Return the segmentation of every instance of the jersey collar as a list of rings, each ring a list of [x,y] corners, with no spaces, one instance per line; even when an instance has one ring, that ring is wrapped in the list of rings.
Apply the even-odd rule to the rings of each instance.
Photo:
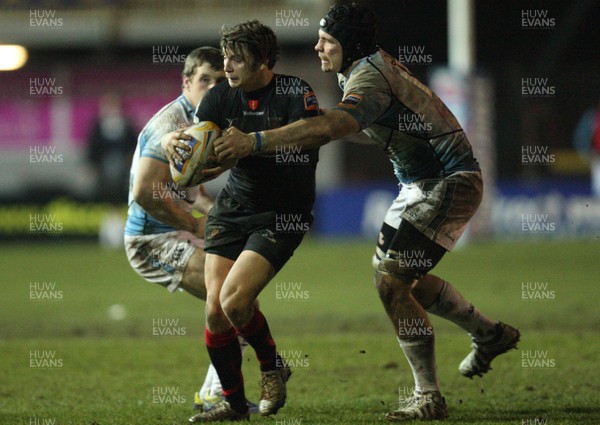
[[[190,116],[194,115],[195,110],[195,106],[192,105],[187,99],[183,93],[179,96],[178,100],[180,100],[184,106],[187,115]]]
[[[265,95],[275,86],[276,78],[279,74],[273,74],[273,77],[267,85],[260,88],[251,92],[247,92],[241,91],[243,96],[244,100],[256,100],[261,98]]]
[[[343,90],[346,83],[351,76],[353,72],[357,69],[366,61],[378,53],[380,49],[378,50],[371,54],[371,55],[360,58],[353,62],[345,71],[345,73],[337,73],[339,87]]]

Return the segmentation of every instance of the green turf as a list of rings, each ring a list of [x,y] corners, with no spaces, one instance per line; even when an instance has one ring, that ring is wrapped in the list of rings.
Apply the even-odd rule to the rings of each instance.
[[[170,296],[163,289],[144,282],[130,270],[123,252],[102,249],[92,244],[6,244],[0,247],[2,305],[0,312],[0,424],[183,424],[191,412],[192,393],[200,384],[208,361],[202,338],[204,304],[181,292]],[[450,424],[599,424],[599,333],[598,243],[571,241],[567,242],[473,244],[448,255],[434,271],[457,285],[464,295],[492,317],[520,326],[523,336],[519,349],[494,361],[494,370],[482,379],[467,380],[459,375],[456,367],[468,350],[468,337],[453,325],[435,318],[439,380],[449,405]],[[279,347],[297,364],[288,387],[288,403],[275,418],[253,417],[251,421],[274,425],[313,424],[358,424],[385,423],[381,415],[395,404],[400,393],[411,391],[412,378],[373,287],[370,265],[371,243],[350,240],[337,242],[308,240],[259,298]],[[259,395],[257,366],[250,350],[244,367],[249,398],[256,399]],[[542,282],[553,298],[545,300],[523,300],[521,286],[523,282]],[[30,285],[53,285],[57,300],[31,299]],[[128,316],[119,322],[108,318],[107,309],[116,303],[125,306]],[[522,356],[528,353],[547,358],[533,367],[524,369]],[[158,331],[180,335],[152,335]],[[47,359],[30,358],[37,353]]]

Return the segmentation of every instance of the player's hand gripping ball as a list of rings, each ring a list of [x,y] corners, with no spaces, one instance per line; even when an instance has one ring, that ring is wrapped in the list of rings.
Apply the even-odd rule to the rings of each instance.
[[[180,140],[191,148],[191,152],[175,146],[175,149],[184,160],[183,162],[175,160],[170,166],[170,170],[173,181],[180,186],[195,186],[216,178],[219,174],[208,177],[204,175],[202,171],[220,166],[225,170],[233,167],[238,162],[235,160],[227,161],[224,163],[218,163],[216,159],[216,155],[214,151],[214,140],[220,136],[221,132],[220,128],[214,123],[209,121],[202,121],[187,128],[184,133],[192,137],[192,140]]]

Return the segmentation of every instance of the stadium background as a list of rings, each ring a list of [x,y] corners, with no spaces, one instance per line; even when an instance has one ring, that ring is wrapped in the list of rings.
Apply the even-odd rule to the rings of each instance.
[[[218,28],[255,17],[276,30],[283,52],[275,71],[301,76],[313,86],[323,108],[333,107],[341,95],[333,75],[321,74],[313,48],[319,20],[329,6],[329,1],[189,1],[0,1],[0,43],[25,45],[29,56],[24,68],[0,72],[0,263],[3,296],[0,326],[2,333],[2,423],[36,423],[37,417],[64,423],[114,423],[133,423],[134,412],[151,421],[184,419],[189,407],[181,398],[154,404],[153,391],[176,389],[190,397],[207,359],[199,346],[201,310],[189,296],[169,296],[143,282],[129,269],[120,246],[119,224],[127,207],[96,201],[90,190],[95,178],[86,157],[87,136],[98,113],[100,97],[110,91],[121,95],[126,113],[138,130],[159,108],[179,94],[182,55],[201,45],[218,45]],[[600,200],[591,194],[589,159],[572,148],[576,124],[587,109],[597,106],[600,98],[599,1],[474,1],[475,67],[469,76],[448,68],[448,4],[441,0],[371,1],[366,2],[379,16],[379,45],[389,52],[407,58],[409,68],[449,104],[466,128],[486,174],[486,201],[462,245],[440,265],[440,271],[493,316],[513,321],[532,336],[511,360],[501,360],[507,374],[488,378],[476,390],[498,390],[482,405],[454,372],[441,372],[454,404],[466,402],[453,412],[459,423],[518,423],[539,418],[556,423],[593,423],[600,413],[587,396],[558,397],[560,393],[580,387],[595,390],[581,365],[599,358],[594,344],[600,325],[592,303],[599,297],[596,287],[600,232]],[[310,352],[311,363],[299,362],[298,407],[286,407],[288,423],[325,423],[333,399],[339,409],[368,406],[359,419],[338,423],[370,423],[372,415],[411,384],[370,283],[370,252],[383,215],[397,190],[389,161],[376,147],[336,142],[323,148],[319,166],[316,218],[309,240],[263,295],[265,308],[275,317],[274,327],[291,357]],[[323,369],[374,391],[366,395],[352,388],[328,401],[310,397]],[[440,369],[452,370],[466,346],[454,327],[433,322],[452,337],[438,346]],[[61,375],[41,374],[31,366],[31,356],[48,352],[62,358]],[[535,354],[544,351],[560,366],[524,370],[522,356]],[[141,379],[142,390],[111,381],[112,370],[102,360],[131,371],[130,381]],[[93,383],[111,404],[78,396],[82,388],[90,391],[88,364],[98,364]],[[147,351],[166,357],[176,352],[169,381],[158,373],[162,367]],[[387,384],[386,395],[374,393],[397,367],[400,382]],[[516,381],[522,391],[510,397],[512,410],[498,400],[505,399]],[[564,345],[579,347],[573,370]],[[522,18],[531,11],[546,20],[525,24]],[[179,338],[157,338],[154,332],[181,331]],[[524,96],[523,87],[532,85],[545,95]],[[99,229],[107,229],[102,248],[97,244]],[[347,350],[353,354],[346,361],[333,355]],[[88,409],[71,411],[70,404],[75,400]],[[354,354],[376,352],[369,362]],[[127,404],[128,393],[138,398],[134,408]],[[214,193],[223,182],[221,178],[209,186]],[[532,152],[543,153],[532,160],[522,157]],[[360,379],[377,363],[366,383]],[[40,85],[50,94],[35,95]]]
[[[222,24],[234,24],[252,15],[276,29],[284,50],[277,70],[301,76],[312,84],[323,107],[332,107],[340,96],[333,76],[320,73],[313,47],[319,18],[327,8],[327,2],[156,2],[126,1],[100,6],[91,1],[52,2],[9,2],[4,2],[0,30],[3,43],[23,43],[29,51],[29,60],[22,69],[2,73],[0,143],[2,154],[0,161],[1,186],[0,233],[4,238],[18,234],[30,237],[28,216],[20,214],[18,206],[31,203],[44,205],[58,197],[79,202],[89,201],[94,177],[85,158],[86,138],[98,113],[99,98],[111,90],[122,96],[125,112],[138,131],[157,109],[178,94],[182,58],[196,46],[218,43],[218,30]],[[573,150],[573,134],[578,120],[587,109],[599,103],[598,56],[592,53],[600,38],[590,19],[598,13],[598,2],[493,2],[475,2],[475,75],[461,84],[461,76],[432,85],[452,107],[467,129],[485,168],[490,202],[503,207],[482,209],[481,215],[488,214],[484,230],[495,235],[522,236],[521,214],[550,214],[549,221],[556,223],[554,235],[589,235],[600,217],[600,210],[590,197],[589,164]],[[373,147],[338,142],[324,149],[319,171],[319,198],[314,231],[330,235],[342,233],[372,235],[379,223],[379,218],[395,189],[388,160]],[[369,2],[380,18],[379,41],[384,50],[403,57],[417,77],[429,82],[448,64],[447,7],[445,1]],[[523,26],[522,11],[540,11],[553,26],[547,28]],[[523,79],[537,79],[553,95],[523,96]],[[521,154],[537,149],[550,157],[526,163]],[[30,153],[47,150],[58,157],[47,161],[32,161]],[[80,234],[89,230],[78,225],[65,223],[64,234]],[[35,95],[35,85],[46,85],[48,95]],[[52,17],[35,25],[46,12],[62,23],[53,26]],[[577,205],[589,205],[583,211]]]

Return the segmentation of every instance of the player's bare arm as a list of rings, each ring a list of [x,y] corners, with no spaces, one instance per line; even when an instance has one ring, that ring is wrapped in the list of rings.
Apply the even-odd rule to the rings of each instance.
[[[196,218],[192,215],[193,206],[180,196],[173,196],[175,192],[168,194],[173,184],[171,179],[168,164],[146,157],[141,157],[133,186],[133,198],[147,212],[157,219],[178,229],[188,231],[201,237],[203,236],[206,217]],[[211,205],[203,200],[196,200],[197,205],[207,211],[200,211],[206,214]],[[204,194],[198,196],[208,196]]]
[[[357,131],[359,132],[349,134],[339,139],[345,142],[349,142],[357,144],[368,145],[374,145],[374,143],[363,131]],[[323,108],[319,108],[319,115],[324,115],[330,111],[330,109]]]
[[[329,142],[360,131],[359,123],[349,114],[343,111],[333,110],[324,115],[312,118],[303,119],[277,129],[265,131],[258,134],[246,134],[233,127],[226,130],[221,138],[215,140],[215,151],[220,162],[230,159],[239,159],[256,152],[275,152],[277,147],[284,146],[300,146],[304,148],[316,148]]]

